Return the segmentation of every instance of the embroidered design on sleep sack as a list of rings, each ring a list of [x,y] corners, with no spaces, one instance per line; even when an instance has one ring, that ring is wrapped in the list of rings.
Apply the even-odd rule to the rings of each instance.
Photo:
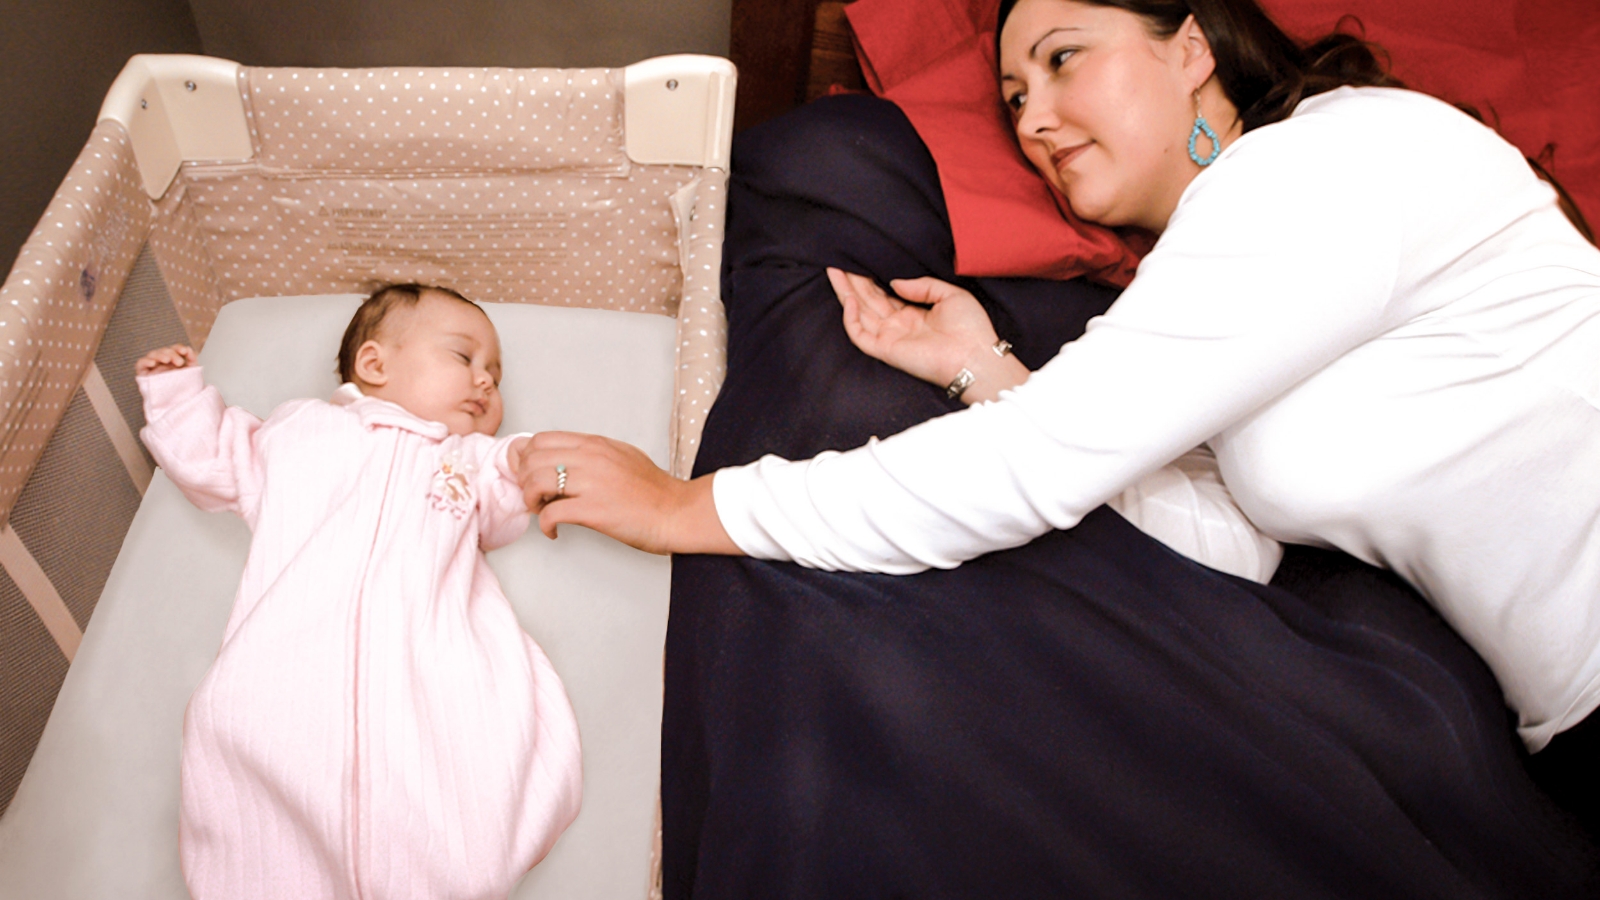
[[[462,463],[460,451],[452,451],[442,458],[438,469],[432,478],[429,496],[435,509],[446,510],[458,518],[464,517],[476,504],[471,480],[477,469],[473,463]]]

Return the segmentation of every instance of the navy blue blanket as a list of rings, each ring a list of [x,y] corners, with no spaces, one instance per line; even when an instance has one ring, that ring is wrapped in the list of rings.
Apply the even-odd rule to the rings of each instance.
[[[1103,508],[1072,529],[947,570],[906,577],[828,573],[745,559],[687,556],[674,559],[663,743],[664,872],[667,898],[1008,897],[1559,897],[1595,895],[1593,847],[1529,782],[1498,690],[1483,663],[1400,580],[1339,554],[1293,547],[1270,588],[1217,573],[1174,553]],[[951,240],[932,160],[895,106],[868,97],[829,98],[740,136],[735,149],[723,286],[730,324],[728,379],[707,423],[697,473],[775,453],[792,459],[855,446],[956,408],[940,391],[862,355],[849,344],[821,267],[831,264],[880,278],[938,275],[975,290],[1023,362],[1037,368],[1115,298],[1112,290],[1082,282],[953,279]]]

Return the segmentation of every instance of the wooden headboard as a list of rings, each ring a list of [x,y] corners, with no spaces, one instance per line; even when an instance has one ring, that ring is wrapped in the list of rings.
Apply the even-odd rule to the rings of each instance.
[[[835,89],[865,90],[844,8],[849,0],[733,0],[729,55],[739,71],[735,127],[737,131],[764,121]]]

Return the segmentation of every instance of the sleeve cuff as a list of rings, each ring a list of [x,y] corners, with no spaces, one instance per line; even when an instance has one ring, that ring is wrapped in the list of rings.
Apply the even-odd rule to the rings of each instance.
[[[502,479],[516,482],[517,474],[510,465],[509,458],[509,452],[512,445],[520,438],[532,438],[532,433],[516,433],[499,439],[491,451],[491,464]]]
[[[723,468],[715,473],[712,483],[713,500],[718,517],[725,531],[744,554],[757,559],[786,561],[790,559],[783,549],[759,524],[750,501],[764,493],[756,468],[760,462],[740,467]]]
[[[136,375],[136,383],[143,397],[147,421],[158,417],[155,413],[168,409],[202,392],[205,387],[202,367],[195,365],[148,375]]]

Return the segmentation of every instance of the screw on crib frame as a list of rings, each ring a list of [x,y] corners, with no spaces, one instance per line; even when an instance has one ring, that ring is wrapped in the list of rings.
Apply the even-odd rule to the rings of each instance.
[[[238,87],[239,63],[202,56],[141,54],[133,56],[113,84],[101,108],[99,120],[114,119],[128,130],[146,193],[154,200],[164,195],[184,161],[244,161],[255,156]]]
[[[624,130],[627,156],[637,163],[692,165],[727,170],[730,158],[735,86],[735,67],[725,59],[687,54],[658,57],[625,67]]]

